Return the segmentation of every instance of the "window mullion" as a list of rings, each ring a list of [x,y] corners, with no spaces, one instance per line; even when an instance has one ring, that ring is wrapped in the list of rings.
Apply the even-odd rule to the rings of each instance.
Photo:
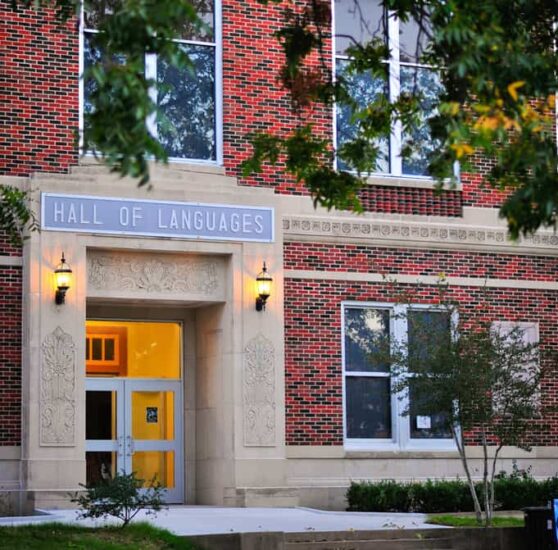
[[[395,440],[401,449],[407,447],[410,437],[409,417],[402,414],[408,407],[409,403],[408,392],[399,393],[393,392],[392,400],[394,412],[394,424],[395,428],[394,433]],[[395,305],[393,313],[394,318],[393,325],[393,335],[394,349],[398,351],[404,351],[408,349],[408,332],[407,307],[403,305]],[[393,384],[398,382],[394,376]],[[400,374],[400,376],[405,376],[405,374]]]
[[[156,82],[157,78],[157,54],[145,54],[145,75],[146,79]],[[157,139],[158,132],[157,129],[156,114],[148,116],[146,123],[149,133]],[[156,104],[158,99],[156,85],[152,85],[149,90],[150,99]]]
[[[400,58],[399,35],[399,23],[393,12],[389,12],[388,17],[388,46],[390,55],[388,80],[389,88],[389,98],[392,103],[398,100],[400,93]],[[395,120],[392,125],[392,129],[390,135],[390,171],[393,176],[400,176],[402,173],[401,145],[402,139],[402,126],[400,120]]]

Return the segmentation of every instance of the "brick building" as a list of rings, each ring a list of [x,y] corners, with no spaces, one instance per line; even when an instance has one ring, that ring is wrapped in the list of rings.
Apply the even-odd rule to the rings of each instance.
[[[482,173],[462,174],[459,187],[436,193],[420,156],[403,163],[396,153],[406,139],[422,140],[425,152],[431,145],[425,135],[406,136],[399,128],[386,144],[381,173],[371,175],[362,196],[364,215],[314,209],[306,190],[273,168],[249,180],[241,177],[238,164],[250,153],[246,135],[258,129],[286,130],[294,124],[287,94],[274,82],[283,56],[273,34],[283,22],[279,8],[248,1],[215,0],[209,17],[213,34],[180,37],[198,69],[197,78],[168,67],[147,55],[145,69],[159,82],[177,84],[173,92],[159,90],[159,102],[178,131],[154,127],[172,158],[168,167],[152,167],[152,191],[118,178],[88,156],[80,157],[74,139],[87,105],[87,85],[80,81],[80,69],[95,60],[87,39],[95,30],[93,20],[59,27],[50,13],[25,10],[14,13],[6,0],[0,4],[0,182],[30,190],[41,226],[20,249],[0,240],[0,489],[23,506],[67,506],[67,493],[82,483],[121,469],[164,481],[170,502],[240,505],[307,505],[342,509],[344,492],[351,479],[454,477],[462,472],[457,452],[435,417],[401,416],[401,402],[391,393],[389,372],[367,359],[366,335],[379,330],[408,339],[407,329],[393,317],[394,301],[386,274],[411,291],[421,288],[407,315],[419,315],[435,298],[438,274],[444,272],[464,315],[474,316],[483,291],[488,297],[495,322],[521,323],[541,344],[544,372],[542,399],[550,405],[558,394],[552,352],[556,351],[555,313],[558,303],[558,237],[547,231],[511,244],[497,210],[501,196],[482,187]],[[554,474],[558,448],[558,416],[533,427],[536,443],[530,453],[505,448],[499,466],[509,469],[513,458],[539,476]],[[314,115],[318,128],[333,141],[350,131],[345,113],[322,111]],[[264,261],[274,281],[265,310],[255,310],[255,281]],[[405,86],[406,71],[421,71],[403,45],[413,28],[391,29],[400,35],[398,84]],[[63,255],[73,271],[64,304],[56,304],[54,272]],[[347,1],[334,0],[336,33],[357,32]],[[330,58],[342,70],[345,44],[334,39]],[[370,21],[378,16],[371,2]]]

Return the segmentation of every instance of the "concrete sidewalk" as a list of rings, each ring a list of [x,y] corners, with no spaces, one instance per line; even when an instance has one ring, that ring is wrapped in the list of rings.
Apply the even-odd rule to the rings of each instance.
[[[335,512],[304,508],[236,508],[205,506],[171,506],[154,516],[141,512],[135,521],[147,521],[158,527],[167,529],[178,535],[193,535],[272,531],[295,532],[314,531],[319,532],[334,531],[357,530],[440,528],[445,527],[425,524],[426,514]],[[77,520],[76,510],[44,510],[45,514],[40,516],[13,518],[0,518],[0,526],[25,524],[50,521],[73,523],[89,526],[103,525],[109,522],[86,520]]]

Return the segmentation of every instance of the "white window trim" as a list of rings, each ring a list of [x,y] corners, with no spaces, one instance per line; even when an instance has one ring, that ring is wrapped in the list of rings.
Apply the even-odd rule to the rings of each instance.
[[[389,377],[390,373],[372,373],[368,371],[347,371],[345,363],[345,310],[353,308],[365,308],[385,310],[390,311],[390,335],[393,335],[393,341],[399,341],[406,340],[408,332],[406,312],[410,310],[419,310],[442,311],[431,304],[420,304],[404,305],[395,303],[360,301],[342,301],[341,306],[341,337],[342,371],[343,440],[344,448],[349,451],[457,451],[454,439],[411,439],[410,434],[410,416],[401,414],[408,404],[407,395],[402,398],[392,388],[390,401],[391,407],[392,439],[373,439],[347,438],[347,411],[346,380],[349,376],[361,377]],[[456,336],[458,317],[455,311],[450,319],[452,338]],[[393,320],[398,317],[397,323]]]
[[[223,72],[222,21],[222,0],[214,0],[214,41],[205,41],[177,39],[176,42],[187,44],[211,47],[215,48],[215,85],[214,89],[215,99],[215,136],[216,160],[211,160],[173,157],[169,157],[169,162],[179,164],[187,164],[217,166],[223,166]],[[81,155],[94,156],[91,152],[83,150],[84,115],[84,83],[83,79],[84,65],[84,36],[85,30],[83,5],[80,13],[79,36],[79,106],[78,124],[79,144],[79,151]],[[156,78],[156,54],[146,54],[145,69],[146,78]],[[157,131],[154,119],[152,116],[146,123],[149,130],[156,137]],[[151,89],[150,94],[151,98],[156,101],[157,93],[156,89]],[[93,29],[86,32],[95,32]]]
[[[420,175],[404,174],[402,169],[403,163],[400,153],[402,144],[402,121],[396,120],[392,126],[388,142],[388,172],[375,171],[366,175],[370,178],[379,178],[406,180],[434,184],[434,177],[426,175]],[[407,62],[400,62],[399,31],[399,21],[395,16],[394,12],[390,11],[387,17],[388,46],[390,50],[390,58],[386,62],[389,67],[388,90],[390,102],[394,102],[399,97],[400,91],[400,66],[406,66],[433,69],[429,65]],[[337,59],[348,59],[348,56],[336,53],[335,0],[331,0],[332,50],[332,73],[334,82],[336,75]],[[333,137],[335,149],[337,149],[337,106],[335,102],[332,109],[333,115]],[[455,162],[453,169],[455,180],[460,183],[460,172],[459,163]],[[370,180],[369,184],[382,185],[381,181]],[[337,170],[337,156],[334,163]]]

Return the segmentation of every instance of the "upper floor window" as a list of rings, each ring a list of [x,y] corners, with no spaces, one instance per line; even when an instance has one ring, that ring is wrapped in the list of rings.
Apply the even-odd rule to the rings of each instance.
[[[390,134],[381,139],[378,145],[380,152],[377,164],[377,172],[397,176],[428,177],[428,155],[437,146],[431,137],[427,119],[433,115],[437,99],[441,91],[441,85],[437,70],[419,63],[420,56],[426,45],[426,35],[415,20],[401,22],[393,14],[386,11],[378,0],[335,0],[334,34],[336,66],[336,72],[346,77],[353,98],[362,108],[376,99],[380,93],[394,102],[402,93],[419,92],[421,99],[421,121],[410,129],[404,129],[399,121],[394,122]],[[385,60],[387,80],[365,73],[348,75],[345,71],[349,58],[346,51],[349,46],[370,41],[374,37],[384,41],[389,49],[389,57]],[[339,105],[336,111],[336,143],[338,147],[354,137],[358,122],[353,120],[351,108]],[[410,146],[412,153],[403,158],[401,152]],[[343,163],[339,160],[339,168],[344,169]]]
[[[205,30],[196,31],[190,24],[185,24],[180,35],[174,40],[190,58],[191,67],[177,69],[154,54],[146,54],[144,63],[145,77],[157,83],[151,93],[159,108],[161,116],[146,121],[150,133],[158,138],[171,160],[218,161],[218,136],[219,104],[217,94],[217,39],[216,10],[219,0],[194,0],[193,3],[206,24]],[[101,53],[92,47],[91,36],[96,33],[100,15],[95,9],[84,12],[82,29],[83,35],[83,67],[85,70],[101,60]],[[92,82],[84,81],[83,86],[82,108],[85,113],[91,108],[90,98]],[[111,5],[110,1],[101,4],[106,7]]]
[[[434,410],[428,415],[418,413],[416,395],[413,395],[413,368],[411,359],[407,372],[399,375],[411,378],[407,395],[397,394],[393,389],[396,381],[390,367],[389,351],[395,342],[404,345],[411,357],[417,357],[422,361],[428,360],[424,355],[430,347],[451,336],[451,321],[447,312],[434,310],[424,306],[391,305],[387,304],[351,304],[343,305],[343,354],[344,376],[344,422],[345,444],[348,448],[377,449],[454,449],[454,443],[444,414]]]

